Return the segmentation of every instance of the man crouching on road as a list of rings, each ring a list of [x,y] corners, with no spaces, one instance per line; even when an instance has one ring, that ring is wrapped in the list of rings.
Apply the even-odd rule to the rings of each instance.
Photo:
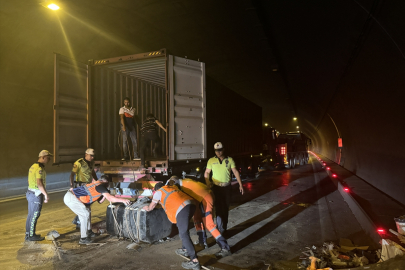
[[[92,242],[90,238],[95,236],[91,229],[90,208],[85,206],[88,206],[97,201],[101,204],[105,199],[111,202],[121,202],[126,205],[130,205],[130,200],[127,199],[117,198],[109,194],[107,187],[109,182],[107,176],[103,175],[98,181],[94,181],[89,184],[75,188],[70,188],[64,197],[64,202],[74,213],[78,215],[80,221],[80,225],[81,239],[79,240],[79,244],[88,244]]]
[[[182,241],[182,248],[175,251],[176,254],[189,256],[191,260],[182,263],[182,268],[197,270],[201,269],[194,247],[189,235],[188,226],[189,221],[193,216],[196,209],[196,202],[193,198],[179,190],[178,186],[166,186],[162,183],[157,183],[154,188],[156,192],[153,197],[152,202],[147,206],[142,208],[147,211],[152,211],[159,202],[166,213],[168,218],[172,223],[177,225],[179,231],[179,235]]]

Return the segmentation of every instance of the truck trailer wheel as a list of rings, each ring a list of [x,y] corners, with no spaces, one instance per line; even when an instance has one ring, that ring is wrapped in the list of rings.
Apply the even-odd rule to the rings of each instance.
[[[296,158],[294,157],[290,159],[291,163],[290,168],[294,168],[296,164]]]

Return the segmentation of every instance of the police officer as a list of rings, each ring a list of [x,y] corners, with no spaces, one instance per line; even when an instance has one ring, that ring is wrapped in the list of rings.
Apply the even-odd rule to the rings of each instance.
[[[227,229],[229,209],[230,204],[231,200],[231,170],[236,178],[239,184],[239,190],[243,196],[244,191],[239,173],[236,167],[234,160],[230,157],[224,155],[224,150],[223,146],[221,142],[214,143],[214,148],[216,156],[208,160],[207,167],[204,175],[207,186],[212,188],[213,194],[214,192],[215,201],[214,205],[216,209],[216,222],[218,229],[222,235]],[[209,179],[211,171],[213,172],[212,179],[212,185]]]
[[[74,163],[70,177],[70,184],[71,188],[75,188],[79,186],[85,185],[92,182],[93,179],[98,180],[97,176],[94,170],[94,158],[95,152],[93,148],[88,148],[85,152],[85,157],[79,159]],[[77,215],[72,222],[74,224],[79,228],[80,224],[79,218]],[[73,180],[76,175],[76,181]],[[90,204],[88,207],[90,208]]]
[[[49,200],[48,194],[46,190],[46,176],[45,165],[50,161],[52,154],[46,150],[42,150],[39,154],[38,162],[34,163],[30,168],[28,178],[28,189],[26,193],[26,197],[28,202],[28,214],[26,222],[26,226],[25,241],[41,241],[45,238],[35,234],[37,221],[40,215],[43,203],[47,203]]]
[[[73,187],[79,186],[90,183],[92,182],[93,178],[96,180],[98,179],[96,174],[94,170],[94,157],[95,153],[94,149],[90,148],[88,148],[85,152],[85,157],[79,159],[74,163],[72,171],[70,177],[70,186]],[[76,175],[76,181],[73,180]]]
[[[147,211],[152,211],[159,202],[161,204],[169,219],[172,223],[177,225],[182,243],[182,248],[175,250],[176,254],[190,257],[190,261],[181,263],[183,268],[188,269],[198,270],[201,268],[192,242],[188,230],[188,222],[194,214],[196,207],[196,203],[194,199],[181,191],[179,189],[176,185],[168,186],[160,182],[155,185],[154,190],[156,191],[150,204],[142,208]]]

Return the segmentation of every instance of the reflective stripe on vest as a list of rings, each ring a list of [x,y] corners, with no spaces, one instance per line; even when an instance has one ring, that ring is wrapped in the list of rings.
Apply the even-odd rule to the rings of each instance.
[[[164,209],[166,209],[165,207],[167,198],[173,193],[175,192],[179,192],[179,190],[174,190],[170,192],[168,192],[165,190],[161,188],[161,191],[165,193],[166,195],[164,199],[163,204]]]
[[[96,181],[96,182],[88,184],[84,186],[83,186],[86,191],[88,195],[86,196],[81,196],[80,195],[79,200],[83,202],[83,203],[90,204],[96,201],[102,194],[97,192],[95,189],[95,187],[100,185],[102,183],[98,181]]]
[[[160,201],[167,215],[169,220],[173,223],[177,223],[176,218],[177,214],[187,205],[191,203],[193,203],[193,199],[191,197],[184,193],[179,190],[177,186],[164,186],[158,190],[162,193],[161,201]],[[170,200],[167,200],[169,196],[170,196]]]

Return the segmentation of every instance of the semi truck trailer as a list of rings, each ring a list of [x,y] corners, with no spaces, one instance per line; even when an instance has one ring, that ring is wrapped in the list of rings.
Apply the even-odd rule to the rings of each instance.
[[[265,127],[263,130],[263,143],[267,144],[268,152],[268,156],[263,156],[260,165],[259,171],[263,171],[271,169],[294,168],[297,164],[302,165],[307,164],[309,159],[308,152],[308,145],[311,141],[306,135],[301,132],[296,132],[278,133],[275,128],[269,127]]]
[[[240,170],[246,171],[251,157],[259,154],[261,149],[262,127],[262,111],[260,107],[205,75],[205,63],[169,54],[164,48],[160,50],[137,54],[82,62],[59,54],[54,55],[54,164],[72,163],[83,156],[86,148],[94,148],[96,153],[95,160],[101,172],[110,176],[122,195],[128,195],[130,184],[140,179],[157,180],[172,174],[203,179],[207,159],[214,156],[213,144],[219,140],[223,143],[227,154],[235,158],[241,165]],[[152,158],[152,147],[146,152],[147,168],[142,168],[139,160],[121,160],[122,150],[119,142],[120,124],[119,111],[125,97],[130,97],[131,106],[135,108],[138,119],[141,123],[148,113],[152,113],[168,131],[158,130],[161,141],[160,156]],[[138,145],[140,145],[140,126],[137,125]]]

